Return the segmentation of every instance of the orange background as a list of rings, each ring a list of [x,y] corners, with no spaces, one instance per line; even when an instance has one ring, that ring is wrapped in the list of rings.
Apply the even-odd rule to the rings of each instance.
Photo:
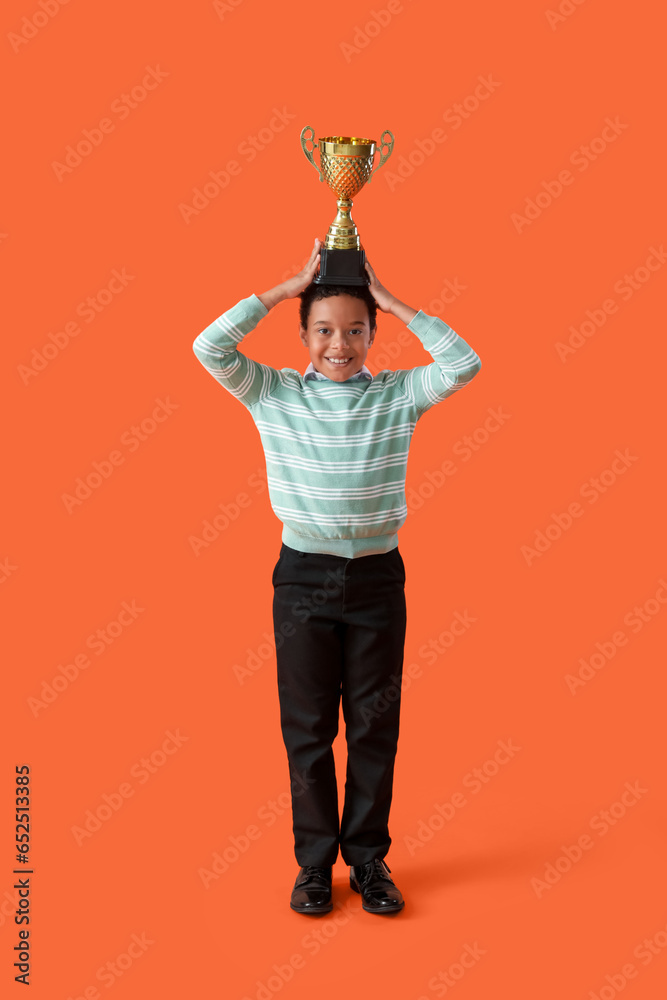
[[[664,39],[655,5],[564,1],[562,20],[550,22],[548,0],[504,4],[415,2],[329,5],[240,0],[233,6],[71,2],[44,18],[38,2],[4,5],[5,195],[0,241],[9,307],[3,368],[5,508],[0,597],[5,624],[0,975],[14,992],[13,767],[31,767],[31,996],[39,998],[182,996],[239,998],[373,996],[420,1000],[437,996],[551,998],[664,997],[667,975],[664,744],[665,598],[663,334],[656,324],[667,269],[640,270],[666,237],[663,120]],[[481,356],[483,368],[471,385],[420,420],[412,445],[407,484],[417,498],[399,537],[407,572],[408,629],[405,662],[420,674],[404,692],[387,862],[407,901],[403,914],[383,919],[363,912],[340,859],[334,871],[336,911],[318,920],[291,912],[287,902],[297,870],[286,798],[289,770],[279,728],[275,656],[265,645],[281,528],[255,475],[265,467],[259,436],[247,411],[206,373],[191,352],[195,335],[243,296],[268,290],[301,265],[334,216],[334,198],[301,153],[298,134],[306,123],[318,134],[396,135],[393,157],[355,201],[354,218],[379,279],[401,300],[445,319]],[[309,360],[297,336],[297,303],[278,305],[243,342],[247,355],[277,367],[305,368]],[[429,362],[416,338],[402,347],[400,321],[382,314],[372,356],[393,345],[397,368]],[[199,214],[185,221],[179,207],[234,158],[242,168]],[[80,163],[58,177],[53,166],[106,116],[113,126]],[[197,556],[191,539],[241,492],[251,499]],[[115,451],[119,465],[69,513],[62,498]],[[556,348],[611,298],[615,311],[563,361]],[[466,776],[492,759],[503,739],[521,749],[474,793]],[[89,323],[77,308],[106,288],[115,269],[133,277]],[[86,642],[134,602],[142,609],[98,655]],[[39,710],[30,709],[65,666],[87,651],[90,663]],[[512,219],[569,168],[572,180],[526,224]],[[457,613],[475,621],[432,662],[423,647],[447,632]],[[131,109],[115,112],[149,67],[167,74]],[[289,117],[251,161],[243,142],[268,127],[278,108]],[[71,322],[81,330],[29,377],[24,371]],[[612,652],[573,693],[566,684],[599,645]],[[620,801],[628,781],[642,788],[602,835],[598,815]],[[602,135],[607,117],[621,125],[583,170],[580,149]],[[78,845],[75,833],[107,800],[109,816]],[[445,823],[434,810],[459,791],[467,802]],[[422,162],[414,152],[438,127],[447,135]],[[230,865],[205,888],[201,876],[225,850]],[[457,471],[435,490],[423,487],[448,458]],[[592,845],[570,864],[563,852],[587,833]],[[234,673],[253,653],[260,666],[241,684]],[[474,102],[480,76],[495,80],[493,93]],[[171,402],[169,416],[151,425],[157,399]],[[392,175],[412,153],[413,174],[398,182]],[[342,787],[345,754],[342,729],[335,746]],[[456,964],[468,945],[480,957],[468,968]],[[551,524],[541,555],[524,554]],[[461,291],[435,307],[447,280]],[[499,407],[506,416],[494,431],[483,426]],[[479,443],[466,461],[461,443],[467,435]],[[566,528],[565,511],[577,501],[581,513]],[[455,128],[455,104],[471,109]],[[163,752],[168,730],[183,740]]]

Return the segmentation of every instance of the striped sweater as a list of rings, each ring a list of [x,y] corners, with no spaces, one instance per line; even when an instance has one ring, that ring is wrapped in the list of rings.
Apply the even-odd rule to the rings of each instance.
[[[282,543],[299,551],[328,553],[351,558],[389,551],[398,545],[397,533],[407,517],[405,483],[409,446],[417,421],[428,409],[467,385],[482,366],[477,353],[443,321],[419,311],[407,325],[434,359],[432,363],[408,369],[384,370],[369,378],[354,378],[339,382],[326,378],[306,378],[293,368],[276,369],[252,360],[239,350],[239,343],[269,311],[254,293],[231,307],[196,337],[192,347],[197,358],[214,379],[247,407],[259,432],[266,459],[268,489],[272,509],[283,524]]]

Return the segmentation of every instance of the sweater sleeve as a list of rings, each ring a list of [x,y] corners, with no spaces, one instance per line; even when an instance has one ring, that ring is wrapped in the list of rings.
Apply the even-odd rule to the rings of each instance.
[[[276,369],[252,360],[238,350],[238,345],[245,335],[249,333],[269,311],[254,293],[238,302],[224,313],[197,336],[192,345],[196,357],[207,371],[227,390],[249,408],[276,388],[280,380],[280,374]]]
[[[481,368],[481,360],[474,350],[458,334],[439,318],[430,316],[420,310],[407,326],[419,339],[434,360],[431,364],[397,371],[398,383],[414,403],[420,416],[431,407],[466,386]]]

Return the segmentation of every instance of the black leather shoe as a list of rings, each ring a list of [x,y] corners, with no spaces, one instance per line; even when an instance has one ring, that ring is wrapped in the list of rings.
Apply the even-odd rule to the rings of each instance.
[[[389,876],[390,869],[383,859],[376,858],[372,861],[361,865],[350,867],[350,887],[355,891],[361,894],[363,910],[374,913],[392,913],[401,910],[404,906],[404,901],[401,893]]]
[[[333,910],[332,895],[332,866],[302,866],[297,876],[291,896],[290,907],[300,913],[313,914],[325,913]]]

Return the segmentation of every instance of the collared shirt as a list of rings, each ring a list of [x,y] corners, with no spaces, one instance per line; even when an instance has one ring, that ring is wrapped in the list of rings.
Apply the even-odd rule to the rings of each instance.
[[[327,379],[331,381],[335,381],[317,370],[311,361],[304,373],[304,380],[313,379]],[[358,380],[366,378],[371,380],[373,379],[373,375],[367,367],[366,365],[362,365],[361,370],[343,381]]]

